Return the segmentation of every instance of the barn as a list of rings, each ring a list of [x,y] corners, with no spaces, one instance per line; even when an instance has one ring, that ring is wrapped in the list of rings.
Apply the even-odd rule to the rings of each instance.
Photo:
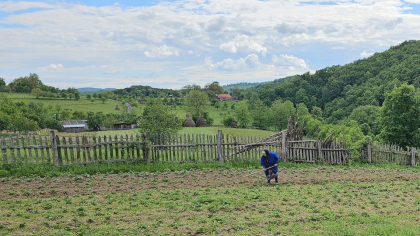
[[[113,124],[114,131],[115,130],[121,130],[130,129],[137,128],[137,124],[135,124],[124,122],[119,122],[121,123],[117,123]]]
[[[64,121],[60,122],[67,133],[74,133],[86,131],[88,130],[87,120],[77,120],[73,121]]]

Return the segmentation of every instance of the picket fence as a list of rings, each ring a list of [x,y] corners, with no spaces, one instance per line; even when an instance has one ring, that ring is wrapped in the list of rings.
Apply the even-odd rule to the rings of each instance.
[[[363,146],[361,151],[359,155],[363,161],[370,163],[376,163],[380,164],[389,163],[400,165],[408,165],[415,166],[419,161],[420,154],[415,147],[405,148],[392,144],[379,144],[366,140],[366,144]]]
[[[196,162],[219,161],[236,161],[259,160],[264,148],[279,153],[283,162],[301,162],[335,164],[344,164],[349,162],[349,149],[333,143],[325,146],[320,140],[287,141],[286,132],[282,132],[266,137],[251,137],[224,135],[220,130],[217,135],[191,134],[173,134],[155,135],[139,134],[135,135],[93,136],[60,137],[52,130],[49,136],[41,136],[31,135],[16,137],[0,138],[0,146],[3,164],[28,163],[51,163],[57,166],[73,164],[125,161],[138,161],[146,163],[157,162]]]

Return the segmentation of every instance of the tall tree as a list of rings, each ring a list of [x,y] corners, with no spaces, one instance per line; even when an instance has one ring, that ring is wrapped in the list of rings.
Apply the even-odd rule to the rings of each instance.
[[[143,132],[147,132],[159,134],[168,133],[176,133],[182,128],[181,121],[164,106],[160,99],[150,99],[145,108],[142,116],[139,123],[139,129]]]
[[[379,115],[379,107],[371,105],[366,105],[368,106],[362,106],[355,108],[352,112],[349,117],[351,120],[355,120],[361,127],[364,134],[366,135],[369,133],[373,133],[371,134],[377,135],[380,131],[378,127],[378,123],[377,119]]]
[[[192,84],[194,85],[187,85],[183,87],[182,88],[181,90],[183,94],[187,94],[192,91],[195,90],[201,90],[201,87],[198,85]]]
[[[413,85],[402,84],[400,87],[394,87],[391,93],[387,93],[383,105],[380,110],[380,117],[381,131],[380,135],[385,141],[397,144],[401,146],[414,146],[418,145],[420,134],[419,130],[420,126],[420,101],[419,97],[415,95],[415,90]]]
[[[271,110],[267,108],[264,104],[261,99],[256,99],[251,103],[253,107],[251,110],[251,115],[253,122],[252,124],[256,126],[264,128],[268,128],[270,126],[271,114]]]
[[[101,130],[101,126],[102,128],[104,124],[105,115],[101,112],[93,113],[95,112],[88,112],[87,115],[87,123],[90,129],[97,130],[97,131]]]
[[[277,100],[272,104],[271,108],[273,112],[273,116],[274,126],[279,130],[283,130],[287,128],[288,120],[289,117],[292,117],[294,119],[296,111],[292,102],[291,101],[287,101],[283,102],[281,100]]]
[[[208,96],[206,92],[198,90],[194,90],[190,92],[186,95],[185,102],[185,108],[188,113],[190,113],[191,116],[195,116],[199,117],[203,115],[207,108],[207,104],[209,103]]]
[[[8,92],[8,86],[7,88],[6,83],[4,79],[2,78],[0,78],[0,92]]]
[[[204,89],[208,94],[209,97],[213,100],[215,99],[216,95],[216,94],[220,94],[224,93],[224,89],[218,84],[220,83],[216,81],[205,85],[204,88]],[[214,105],[214,102],[213,103]]]
[[[242,101],[235,107],[234,114],[235,112],[235,117],[240,127],[244,128],[245,127],[250,123],[250,113],[248,107],[248,105],[246,101]]]
[[[232,97],[237,99],[241,99],[245,96],[241,93],[243,92],[237,87],[234,87],[232,90],[231,95]]]
[[[31,93],[32,89],[37,88],[39,88],[43,90],[46,90],[46,86],[42,83],[37,74],[33,73],[32,73],[28,76],[22,77],[15,79],[10,83],[9,84],[10,89],[14,92],[21,93]]]

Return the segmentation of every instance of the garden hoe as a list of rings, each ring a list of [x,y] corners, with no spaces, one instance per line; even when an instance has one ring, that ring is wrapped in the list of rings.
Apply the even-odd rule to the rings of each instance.
[[[271,166],[265,169],[268,170],[267,181],[267,182],[277,177],[277,174],[273,172],[272,168],[275,166]]]

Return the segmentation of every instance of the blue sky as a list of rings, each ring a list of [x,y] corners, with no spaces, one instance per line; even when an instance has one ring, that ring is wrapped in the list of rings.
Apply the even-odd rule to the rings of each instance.
[[[420,0],[348,0],[328,1],[318,0],[308,1],[290,0],[286,1],[272,0],[197,0],[89,1],[72,0],[68,1],[0,1],[0,76],[8,83],[16,78],[36,72],[45,84],[61,88],[75,87],[124,88],[133,85],[146,85],[154,87],[179,89],[186,85],[196,84],[202,86],[217,80],[221,85],[242,82],[263,82],[307,72],[313,73],[317,70],[330,66],[347,64],[385,50],[404,41],[420,39]]]

